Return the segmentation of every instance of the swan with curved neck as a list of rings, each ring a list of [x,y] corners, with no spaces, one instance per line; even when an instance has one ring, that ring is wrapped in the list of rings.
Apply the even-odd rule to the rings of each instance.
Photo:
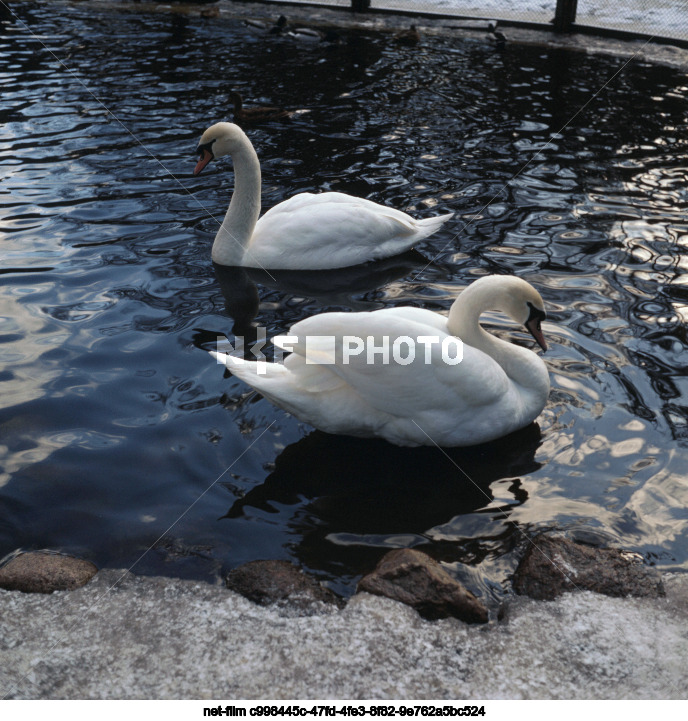
[[[231,372],[264,395],[270,401],[321,430],[332,433],[366,437],[381,437],[397,445],[469,446],[497,439],[530,424],[543,411],[550,389],[549,374],[543,361],[535,352],[497,338],[480,327],[479,317],[485,310],[499,310],[526,328],[544,352],[547,348],[540,324],[546,316],[541,296],[528,282],[514,276],[486,276],[472,283],[453,303],[448,316],[415,307],[392,308],[362,313],[322,313],[294,324],[286,337],[273,339],[276,346],[293,352],[281,363],[255,362],[211,351]]]
[[[318,194],[302,193],[278,204],[259,218],[261,206],[261,174],[259,160],[249,139],[237,125],[223,122],[214,125],[204,132],[198,147],[200,157],[193,174],[198,175],[211,160],[230,154],[234,165],[235,187],[227,212],[213,243],[212,260],[221,265],[299,270],[347,267],[400,254],[439,229],[454,214],[449,214],[423,219],[416,219],[401,211],[343,193],[327,192]]]

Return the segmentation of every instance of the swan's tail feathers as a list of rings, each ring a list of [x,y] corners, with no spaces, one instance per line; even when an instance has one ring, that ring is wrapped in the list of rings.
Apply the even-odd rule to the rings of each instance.
[[[308,361],[303,357],[293,354],[288,357],[285,363],[246,360],[236,356],[210,351],[219,364],[225,365],[233,375],[264,394],[273,397],[280,391],[285,392],[291,389],[300,396],[340,389],[345,383],[342,379],[330,370],[330,366]],[[278,400],[277,405],[285,405]]]
[[[253,361],[223,353],[213,351],[209,351],[210,355],[214,357],[218,363],[225,365],[232,374],[255,388],[260,389],[261,385],[260,381],[269,379],[278,376],[284,375],[285,371],[284,367],[280,364],[274,363],[270,363],[261,360]]]
[[[269,401],[298,417],[308,421],[312,394],[338,389],[344,382],[326,368],[317,364],[307,365],[305,359],[295,355],[296,372],[281,363],[268,363],[264,361],[251,361],[238,357],[210,351],[211,355],[220,363],[226,366],[234,375],[260,393]]]
[[[454,213],[449,213],[447,214],[441,215],[417,220],[418,232],[418,238],[424,238],[429,236],[438,231],[440,227],[454,216]]]

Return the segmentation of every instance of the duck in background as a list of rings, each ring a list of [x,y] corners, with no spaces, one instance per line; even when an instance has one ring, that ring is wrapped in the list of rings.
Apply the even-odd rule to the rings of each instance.
[[[286,17],[282,15],[278,19],[275,25],[269,32],[272,34],[277,34],[298,41],[308,43],[318,43],[322,42],[335,43],[339,43],[341,40],[340,34],[335,30],[331,28],[324,31],[318,29],[311,26],[290,25]]]
[[[287,24],[287,18],[282,14],[274,23],[266,20],[249,18],[245,19],[243,23],[252,30],[258,33],[265,34],[271,34],[276,35],[281,34]]]
[[[394,42],[399,45],[408,46],[413,46],[418,45],[421,39],[420,33],[415,25],[411,25],[410,28],[396,33],[393,37]]]
[[[229,92],[229,98],[233,105],[233,114],[235,121],[239,124],[250,124],[265,121],[290,118],[294,113],[283,108],[275,106],[253,106],[246,109],[243,105],[243,100],[241,95],[234,91]]]
[[[302,42],[309,42],[316,43],[325,42],[333,44],[337,44],[341,42],[341,36],[337,31],[330,29],[326,31],[322,31],[311,27],[299,26],[301,27],[295,27],[287,31],[286,35],[294,40]]]
[[[490,23],[488,26],[489,31],[495,39],[495,44],[497,49],[502,50],[506,46],[507,39],[504,33],[497,29],[497,25],[494,23]]]
[[[208,18],[210,19],[214,18],[219,17],[220,13],[219,8],[215,5],[211,6],[213,7],[206,8],[200,11],[200,16],[204,18]]]

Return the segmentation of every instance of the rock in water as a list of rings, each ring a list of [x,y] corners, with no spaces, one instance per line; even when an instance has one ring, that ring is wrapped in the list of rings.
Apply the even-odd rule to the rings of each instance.
[[[657,597],[665,595],[662,580],[658,571],[643,564],[637,555],[619,549],[594,547],[562,538],[542,535],[533,539],[515,573],[513,582],[516,593],[541,600],[552,600],[566,591],[587,590],[615,597],[635,596],[640,597]]]
[[[257,604],[266,606],[277,603],[294,607],[305,611],[318,602],[336,604],[340,601],[333,592],[324,587],[287,560],[258,560],[246,563],[230,571],[226,579],[226,587],[239,593]]]
[[[21,553],[0,568],[0,587],[9,590],[17,590],[29,593],[49,593],[62,590],[73,590],[86,584],[98,571],[97,567],[91,562],[70,556],[42,551]]]
[[[402,549],[388,552],[380,561],[374,571],[360,580],[357,590],[391,598],[415,608],[421,616],[431,620],[448,617],[454,617],[469,623],[484,623],[488,621],[488,613],[486,607],[469,591],[459,582],[453,578],[435,561],[425,554],[413,549]]]

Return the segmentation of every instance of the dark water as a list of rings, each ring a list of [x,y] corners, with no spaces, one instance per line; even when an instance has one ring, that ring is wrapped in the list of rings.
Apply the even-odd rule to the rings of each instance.
[[[573,537],[623,545],[667,570],[688,567],[687,248],[687,75],[633,61],[593,98],[626,61],[534,47],[495,50],[488,39],[428,38],[416,49],[395,48],[384,35],[348,36],[342,45],[325,47],[254,35],[238,22],[161,15],[89,13],[83,7],[12,4],[15,14],[0,25],[2,266],[0,273],[0,556],[19,548],[58,548],[93,559],[99,566],[130,567],[136,572],[208,578],[253,558],[288,558],[300,563],[345,595],[390,547],[415,546],[446,562],[479,593],[499,595],[529,534],[544,528],[562,529]],[[489,446],[462,450],[408,449],[314,432],[227,375],[206,355],[216,338],[252,322],[274,336],[305,316],[331,309],[372,309],[405,303],[446,311],[459,290],[485,272],[522,274],[540,290],[551,313],[546,328],[553,393],[536,426]],[[229,162],[192,177],[197,139],[209,124],[228,117],[228,90],[239,90],[248,100],[311,110],[291,120],[248,130],[263,162],[264,209],[299,191],[338,189],[424,215],[454,211],[459,217],[419,248],[433,264],[412,256],[378,269],[375,277],[245,277],[213,271],[209,247],[232,188]],[[525,336],[495,314],[487,319],[494,332],[525,343]]]

